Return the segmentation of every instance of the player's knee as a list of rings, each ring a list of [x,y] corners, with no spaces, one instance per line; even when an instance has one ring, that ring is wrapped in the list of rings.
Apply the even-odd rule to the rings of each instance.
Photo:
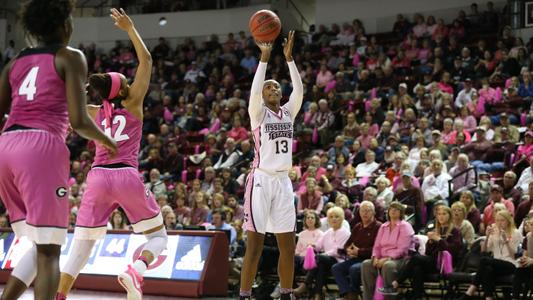
[[[41,245],[37,244],[36,248],[37,248],[38,259],[39,257],[50,258],[59,258],[61,247],[60,245],[49,244]]]
[[[148,234],[145,235],[148,240],[148,241],[145,245],[144,250],[148,251],[154,255],[154,257],[156,257],[165,249],[166,249],[168,241],[168,236],[165,228],[156,231],[152,233]]]

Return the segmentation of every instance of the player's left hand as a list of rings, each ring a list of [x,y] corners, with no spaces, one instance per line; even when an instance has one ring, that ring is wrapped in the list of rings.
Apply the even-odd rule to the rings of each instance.
[[[133,28],[133,23],[132,21],[122,8],[120,8],[120,11],[115,8],[113,8],[109,10],[111,12],[110,16],[114,21],[116,26],[121,29],[125,31],[127,31]]]
[[[292,51],[294,43],[294,30],[290,30],[288,34],[288,38],[285,38],[284,40],[283,47],[283,51],[287,61],[291,61],[293,60],[292,55]]]

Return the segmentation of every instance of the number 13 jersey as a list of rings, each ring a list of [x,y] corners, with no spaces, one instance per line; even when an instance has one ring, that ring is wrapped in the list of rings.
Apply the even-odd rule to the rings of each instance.
[[[253,167],[271,173],[288,172],[292,166],[292,153],[293,131],[293,119],[287,107],[282,106],[277,114],[265,106],[263,118],[259,125],[253,131],[253,135],[255,146],[255,155]]]

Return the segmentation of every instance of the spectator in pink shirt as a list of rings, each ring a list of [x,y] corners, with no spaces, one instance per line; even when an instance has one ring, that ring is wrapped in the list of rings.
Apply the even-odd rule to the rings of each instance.
[[[414,231],[411,225],[404,220],[405,212],[405,207],[400,203],[395,201],[390,204],[387,214],[389,221],[383,224],[379,230],[373,247],[372,258],[368,259],[363,262],[361,274],[363,286],[363,300],[372,300],[374,293],[376,281],[379,272],[383,278],[384,282],[384,287],[380,292],[385,295],[393,295],[392,282],[397,279],[396,275],[400,265],[402,264],[413,244]]]
[[[315,247],[315,251],[319,253],[316,258],[317,263],[317,267],[309,271],[306,276],[305,282],[301,284],[298,288],[294,290],[294,295],[300,295],[304,293],[314,284],[313,289],[311,293],[315,299],[323,299],[322,290],[326,283],[326,279],[331,275],[331,268],[335,263],[343,261],[343,257],[339,254],[339,250],[344,248],[344,245],[350,236],[350,231],[342,226],[344,219],[344,211],[339,206],[328,209],[327,216],[328,223],[330,228],[326,231],[323,237],[319,239]]]
[[[239,115],[235,115],[233,121],[233,127],[227,133],[227,137],[233,138],[238,145],[241,141],[242,141],[248,138],[248,132],[246,128],[242,127],[241,121],[241,117]]]
[[[334,78],[333,74],[327,69],[327,65],[326,64],[322,64],[319,71],[316,76],[316,83],[319,88],[324,88],[327,84],[329,82],[333,80]]]

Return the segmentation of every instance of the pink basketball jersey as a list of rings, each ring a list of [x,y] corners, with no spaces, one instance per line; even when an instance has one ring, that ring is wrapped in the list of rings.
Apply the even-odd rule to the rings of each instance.
[[[96,143],[96,152],[93,166],[100,165],[105,165],[119,163],[123,163],[136,168],[138,167],[138,156],[142,134],[142,127],[143,123],[132,115],[130,112],[123,108],[118,109],[114,109],[112,119],[112,124],[111,128],[106,127],[106,121],[103,108],[98,111],[96,118],[96,123],[105,133],[107,135],[115,140],[118,146],[118,153],[114,158],[110,158],[106,149],[101,146],[100,144]]]
[[[29,48],[21,51],[16,58],[9,73],[9,81],[11,89],[12,104],[9,116],[4,128],[5,130],[13,125],[19,125],[31,128],[41,129],[66,138],[68,125],[68,115],[65,83],[56,71],[55,62],[55,54],[60,47],[33,48]]]

